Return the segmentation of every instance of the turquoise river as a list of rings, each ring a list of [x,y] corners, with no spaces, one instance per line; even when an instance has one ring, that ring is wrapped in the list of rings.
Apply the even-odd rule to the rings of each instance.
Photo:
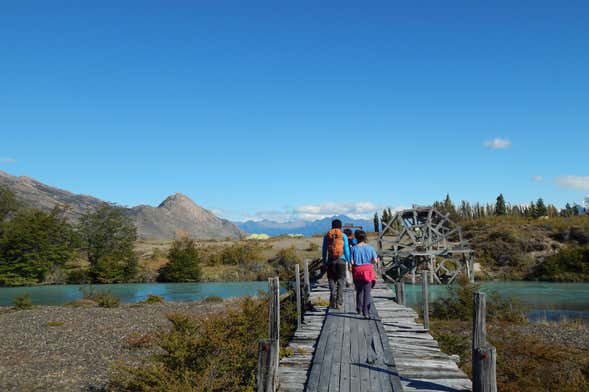
[[[509,296],[523,303],[528,308],[528,316],[532,319],[544,319],[554,320],[562,317],[575,318],[583,318],[589,322],[589,283],[514,282],[481,282],[481,290],[487,292],[496,291],[502,295]],[[93,287],[102,290],[107,290],[119,297],[123,303],[133,303],[143,300],[150,294],[162,296],[168,301],[189,301],[198,300],[211,296],[219,296],[224,298],[254,295],[267,288],[267,282],[222,282],[220,283],[153,283],[98,285]],[[56,285],[52,286],[20,287],[0,287],[0,306],[11,305],[15,297],[28,293],[34,304],[45,305],[62,305],[82,297],[81,287],[90,287],[86,285]],[[421,299],[421,286],[406,284],[406,296],[408,305],[415,307]],[[448,292],[446,286],[430,286],[430,302],[444,295]]]

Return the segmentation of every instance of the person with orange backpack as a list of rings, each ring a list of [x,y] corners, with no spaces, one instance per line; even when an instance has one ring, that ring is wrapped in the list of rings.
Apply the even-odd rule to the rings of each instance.
[[[343,309],[343,294],[346,281],[346,271],[351,268],[350,261],[350,250],[347,237],[342,230],[342,221],[335,218],[332,222],[332,227],[323,238],[322,259],[327,272],[330,290],[330,308],[336,308],[339,310]]]

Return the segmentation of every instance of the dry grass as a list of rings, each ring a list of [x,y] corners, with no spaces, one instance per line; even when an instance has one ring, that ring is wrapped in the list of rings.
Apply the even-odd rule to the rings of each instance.
[[[281,236],[262,241],[241,240],[219,241],[197,241],[198,247],[203,253],[202,280],[207,282],[226,281],[263,280],[275,273],[268,261],[273,259],[282,252],[294,250],[299,260],[310,259],[315,259],[321,256],[322,238],[318,237],[293,238],[286,236]],[[156,241],[142,240],[135,243],[135,251],[140,257],[141,268],[145,271],[144,275],[153,277],[157,276],[157,271],[168,262],[167,255],[172,241]],[[241,246],[250,246],[256,248],[256,260],[251,267],[245,268],[241,265],[220,264],[218,255],[225,250]]]
[[[506,392],[546,392],[550,391],[585,392],[589,390],[589,357],[586,351],[578,347],[572,342],[566,345],[548,342],[542,337],[526,333],[526,324],[504,323],[494,323],[488,325],[488,339],[497,349],[498,356],[497,363],[497,374],[498,390]],[[441,345],[443,351],[449,354],[456,354],[460,356],[460,366],[469,375],[471,374],[470,351],[471,337],[470,322],[454,320],[446,321],[432,321],[431,326],[432,333]]]

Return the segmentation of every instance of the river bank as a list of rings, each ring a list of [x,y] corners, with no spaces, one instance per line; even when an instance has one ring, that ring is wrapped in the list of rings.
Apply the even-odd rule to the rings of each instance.
[[[161,304],[125,305],[115,308],[52,306],[39,306],[32,309],[0,313],[0,330],[2,334],[2,344],[0,348],[0,391],[102,391],[109,378],[109,370],[115,361],[136,366],[156,350],[151,345],[157,331],[171,326],[166,315],[175,312],[199,316],[226,311],[239,301],[228,300],[220,303],[190,302],[166,302]]]

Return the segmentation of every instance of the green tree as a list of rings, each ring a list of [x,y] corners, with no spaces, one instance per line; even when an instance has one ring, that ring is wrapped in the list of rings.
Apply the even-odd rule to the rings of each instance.
[[[8,189],[8,188],[0,186],[0,222],[6,219],[10,214],[15,212],[19,206],[19,204],[13,192]]]
[[[529,217],[536,217],[536,204],[532,201],[526,210],[526,216]]]
[[[168,263],[160,269],[158,280],[168,282],[195,282],[200,280],[201,276],[201,271],[200,264],[202,258],[194,240],[186,237],[174,241],[168,253]]]
[[[75,249],[79,245],[78,238],[72,227],[65,219],[61,210],[55,208],[50,214],[39,210],[23,210],[19,212],[11,219],[2,225],[3,230],[0,239],[0,284],[9,285],[31,284],[43,282],[49,271],[61,267],[67,262],[72,260],[75,256]]]
[[[125,213],[123,208],[105,203],[101,207],[82,216],[80,223],[80,232],[90,265],[90,274],[96,283],[107,283],[126,282],[131,280],[135,277],[138,267],[138,261],[133,248],[137,235],[136,227],[132,221]]]
[[[503,195],[501,194],[497,197],[496,201],[495,210],[495,214],[499,216],[503,216],[506,215],[507,211],[505,200]]]
[[[547,214],[547,208],[542,198],[539,198],[536,203],[534,212],[533,216],[536,218],[546,216]]]
[[[378,214],[376,211],[375,214],[373,218],[374,230],[376,232],[380,232],[380,227]]]

